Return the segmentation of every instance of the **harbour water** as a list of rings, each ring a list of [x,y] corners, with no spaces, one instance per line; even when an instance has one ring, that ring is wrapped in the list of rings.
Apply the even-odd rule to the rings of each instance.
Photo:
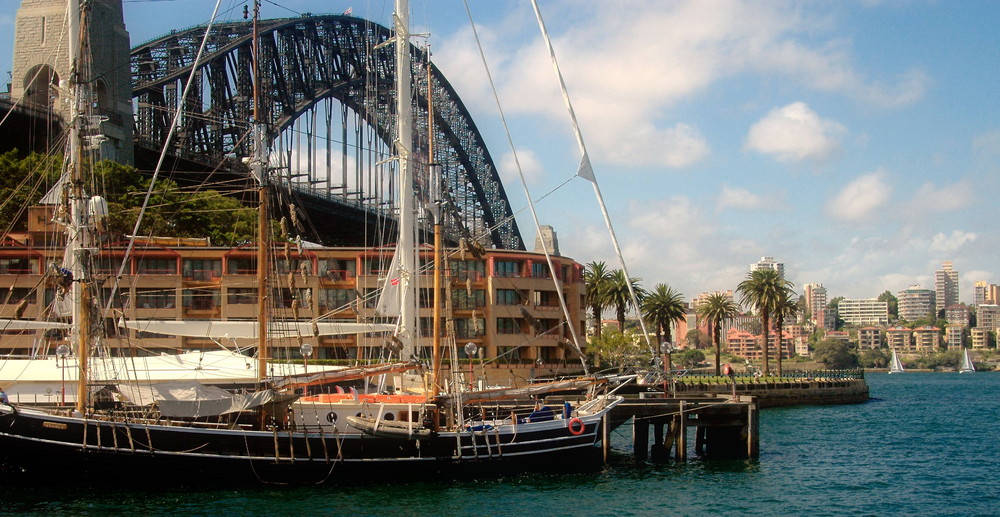
[[[629,425],[619,428],[614,435],[615,461],[600,473],[552,475],[526,474],[501,480],[444,482],[360,480],[357,486],[293,488],[251,487],[244,489],[167,489],[151,485],[147,490],[118,490],[113,478],[97,489],[18,488],[0,491],[0,515],[297,515],[405,516],[414,515],[477,516],[580,516],[713,515],[997,515],[1000,505],[1000,373],[978,372],[973,374],[908,372],[900,375],[868,374],[873,399],[864,405],[795,407],[764,410],[761,415],[760,461],[702,462],[696,459],[684,463],[636,464],[631,458]],[[120,475],[133,478],[142,474],[124,472]]]

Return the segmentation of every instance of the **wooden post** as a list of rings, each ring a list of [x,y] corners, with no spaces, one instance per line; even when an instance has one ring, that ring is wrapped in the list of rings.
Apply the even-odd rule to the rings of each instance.
[[[633,433],[633,447],[636,460],[645,460],[648,456],[648,444],[649,424],[647,420],[643,418],[634,418]]]
[[[681,399],[680,403],[679,416],[678,437],[677,442],[676,459],[680,461],[686,461],[686,436],[687,418],[685,412],[686,401]]]
[[[750,402],[747,406],[747,457],[750,459],[755,459],[759,457],[759,452],[758,419],[759,417],[755,402]]]
[[[695,451],[697,455],[701,456],[704,452],[705,441],[707,433],[707,427],[703,426],[696,426],[696,438]]]
[[[604,416],[601,422],[602,442],[602,455],[603,463],[606,464],[609,462],[610,454],[610,438],[611,440],[610,431],[610,412]]]

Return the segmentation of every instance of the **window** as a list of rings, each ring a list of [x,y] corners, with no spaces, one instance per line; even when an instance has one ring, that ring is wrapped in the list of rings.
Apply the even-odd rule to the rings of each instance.
[[[32,274],[37,273],[38,267],[38,263],[37,259],[23,258],[0,258],[0,274]]]
[[[356,292],[352,289],[321,289],[319,302],[321,310],[325,311],[344,308],[354,302],[356,298]]]
[[[514,261],[497,260],[494,264],[494,276],[501,277],[520,277],[520,262]]]
[[[485,335],[485,319],[481,318],[471,319],[473,318],[460,318],[455,320],[456,337],[462,339],[480,337]]]
[[[256,265],[256,260],[253,258],[228,258],[226,268],[227,274],[238,275],[255,275],[257,270]]]
[[[182,265],[182,274],[185,279],[203,281],[215,280],[221,276],[222,268],[221,260],[217,259],[184,259]]]
[[[172,275],[177,274],[177,260],[170,258],[172,259],[139,259],[137,270],[139,274],[155,274]]]
[[[136,288],[136,302],[135,307],[142,309],[154,309],[175,308],[175,297],[176,291],[173,289],[149,288]]]
[[[309,309],[309,289],[299,289],[291,290],[287,288],[274,288],[272,297],[275,308],[292,308],[294,304],[297,300],[299,309]]]
[[[257,300],[257,288],[227,288],[227,299],[229,304],[238,305],[249,305],[256,304]]]
[[[517,290],[512,289],[498,289],[496,293],[496,305],[518,305],[520,302],[520,297]]]
[[[328,258],[318,260],[319,275],[329,280],[336,281],[342,281],[351,279],[356,276],[356,262],[352,259],[336,259]]]
[[[34,289],[25,287],[20,287],[7,290],[9,289],[4,289],[2,296],[3,299],[6,304],[17,304],[23,301],[30,303],[35,303],[36,299],[36,292]]]
[[[471,295],[468,290],[462,289],[452,290],[452,300],[453,308],[457,310],[472,310],[486,306],[486,294],[485,290],[479,289],[472,290]]]
[[[498,346],[497,349],[497,360],[500,361],[516,362],[520,360],[520,347]]]
[[[184,289],[182,297],[183,301],[183,306],[186,309],[199,310],[212,310],[219,306],[221,294],[218,289]]]
[[[514,318],[497,318],[497,334],[521,334],[521,326],[519,320]]]
[[[531,274],[532,278],[550,278],[550,272],[547,263],[539,263],[535,262],[537,263],[532,263],[532,272]]]
[[[485,275],[485,262],[480,260],[475,261],[453,261],[451,265],[452,275],[455,278],[462,280],[470,279],[474,281],[481,280]]]

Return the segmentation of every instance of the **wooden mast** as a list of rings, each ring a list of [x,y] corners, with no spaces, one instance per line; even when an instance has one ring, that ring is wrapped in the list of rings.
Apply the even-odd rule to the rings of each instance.
[[[68,230],[69,267],[73,280],[70,291],[73,302],[72,317],[76,350],[79,364],[76,405],[76,412],[81,416],[86,415],[88,403],[88,366],[91,323],[90,319],[91,301],[88,276],[84,266],[84,255],[89,245],[86,217],[88,205],[85,195],[82,168],[82,148],[80,130],[86,85],[80,78],[83,56],[81,31],[87,26],[78,0],[68,0],[70,64],[71,70],[69,80],[72,106],[69,141],[69,155],[71,220]]]
[[[267,376],[267,360],[270,354],[268,337],[269,267],[269,253],[270,249],[268,219],[268,191],[267,172],[265,164],[265,133],[261,118],[261,111],[259,107],[260,74],[259,61],[259,42],[258,25],[260,6],[260,0],[254,0],[252,53],[254,74],[253,97],[253,139],[254,145],[253,172],[258,182],[258,250],[257,254],[258,312],[258,361],[257,376],[258,384],[262,385]]]
[[[442,269],[441,250],[442,243],[441,230],[441,225],[440,165],[436,163],[434,152],[434,130],[433,87],[431,70],[430,51],[428,47],[427,55],[428,151],[428,164],[430,180],[430,189],[431,196],[429,209],[433,218],[434,243],[433,250],[434,275],[433,280],[433,324],[432,347],[432,383],[430,397],[436,397],[440,390],[440,371],[442,362],[440,321],[441,317],[441,303],[440,298]]]

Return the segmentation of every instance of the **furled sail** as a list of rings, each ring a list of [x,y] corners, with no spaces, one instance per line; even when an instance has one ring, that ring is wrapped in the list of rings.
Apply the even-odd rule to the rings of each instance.
[[[186,337],[205,337],[219,339],[256,339],[258,335],[258,322],[250,320],[239,321],[189,320],[182,321],[170,320],[122,320],[119,325],[139,331]],[[294,322],[274,322],[270,328],[270,337],[275,338],[310,337],[390,331],[396,327],[390,324],[383,324],[348,322],[323,322],[298,321]]]

